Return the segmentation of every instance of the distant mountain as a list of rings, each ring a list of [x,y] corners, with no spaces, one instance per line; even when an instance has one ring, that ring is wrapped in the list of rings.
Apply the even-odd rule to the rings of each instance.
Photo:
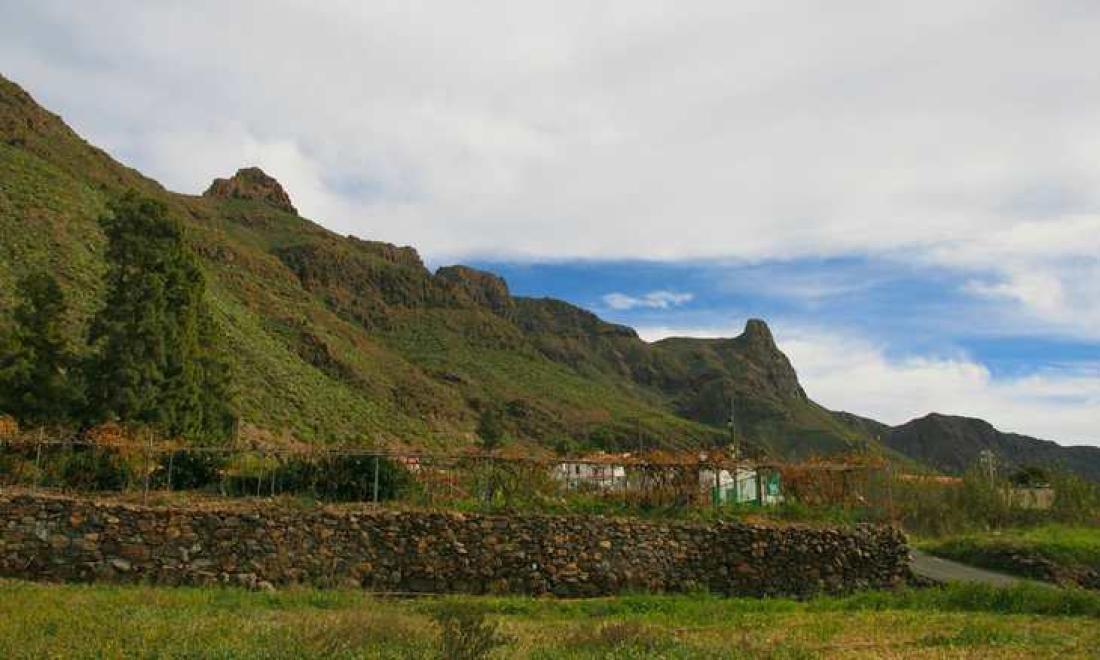
[[[944,472],[959,474],[974,465],[982,451],[990,450],[1006,468],[1029,466],[1047,466],[1068,470],[1094,481],[1100,481],[1100,447],[1082,446],[1064,446],[1048,441],[1013,433],[1000,432],[985,420],[933,413],[899,426],[888,429],[879,436],[888,447]]]

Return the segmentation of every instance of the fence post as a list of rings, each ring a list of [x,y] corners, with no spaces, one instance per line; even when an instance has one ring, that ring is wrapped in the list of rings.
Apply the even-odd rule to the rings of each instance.
[[[35,472],[35,477],[34,488],[36,492],[40,485],[41,479],[41,460],[43,437],[44,430],[40,428],[39,437],[36,447]]]
[[[765,494],[764,478],[765,472],[760,466],[756,466],[755,472],[756,474],[756,494],[757,504],[762,507],[765,505],[764,492]]]
[[[146,441],[144,448],[144,454],[143,461],[144,469],[143,492],[142,503],[146,505],[149,488],[150,478],[150,456],[152,441],[152,434],[150,430],[146,429],[145,435]]]
[[[721,500],[722,496],[720,476],[720,470],[717,463],[713,464],[714,476],[714,494],[713,501],[715,509],[719,509],[721,505]]]
[[[379,501],[379,489],[380,467],[380,456],[375,453],[374,460],[373,489],[372,499],[376,505]]]
[[[172,490],[172,485],[174,466],[174,457],[175,451],[172,451],[169,456],[169,462],[167,480],[167,489],[170,493]]]

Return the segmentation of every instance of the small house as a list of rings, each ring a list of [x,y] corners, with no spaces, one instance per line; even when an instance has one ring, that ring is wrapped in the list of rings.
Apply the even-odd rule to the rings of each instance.
[[[711,502],[716,504],[753,503],[764,505],[774,505],[782,501],[779,473],[752,466],[739,466],[731,470],[706,468],[699,471],[699,483],[702,491],[709,493]]]
[[[552,474],[555,479],[563,483],[570,489],[607,491],[624,490],[627,485],[627,474],[625,465],[601,461],[576,460],[562,462],[555,465]]]

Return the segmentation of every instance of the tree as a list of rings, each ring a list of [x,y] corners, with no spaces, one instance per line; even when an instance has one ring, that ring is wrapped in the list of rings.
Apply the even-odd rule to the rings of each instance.
[[[100,220],[108,239],[106,254],[108,265],[106,304],[93,320],[90,338],[98,350],[91,371],[93,405],[98,417],[151,425],[167,433],[193,439],[225,438],[235,425],[228,403],[228,367],[217,354],[215,326],[205,299],[205,281],[194,257],[187,248],[181,226],[169,217],[164,203],[130,192],[110,204],[108,214]]]
[[[76,359],[65,336],[64,325],[66,306],[63,293],[55,278],[48,273],[33,273],[18,282],[20,301],[14,313],[14,325],[0,339],[0,408],[26,423],[37,424],[64,423],[76,416],[81,404],[81,392]]]
[[[497,407],[488,405],[480,411],[476,432],[479,446],[486,451],[492,451],[500,446],[505,441],[505,431],[501,412]]]

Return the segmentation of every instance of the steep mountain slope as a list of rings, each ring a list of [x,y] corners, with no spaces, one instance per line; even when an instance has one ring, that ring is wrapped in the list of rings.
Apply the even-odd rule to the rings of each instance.
[[[627,438],[674,446],[710,445],[724,437],[723,431],[676,416],[659,392],[650,392],[617,375],[585,373],[545,356],[510,317],[515,304],[501,281],[469,269],[451,268],[432,275],[412,249],[338,236],[298,216],[289,197],[274,180],[253,168],[214,182],[203,197],[173,194],[91,146],[14,84],[0,78],[0,318],[12,308],[16,279],[27,272],[47,269],[58,275],[72,304],[71,336],[78,340],[100,301],[103,239],[97,221],[110,197],[131,188],[166,202],[171,214],[185,223],[208,278],[212,303],[225,336],[225,351],[236,365],[237,406],[244,421],[277,433],[288,432],[306,440],[401,443],[428,446],[469,442],[480,407],[501,405],[508,413],[507,424],[518,437],[549,442],[565,439],[613,445]]]
[[[730,339],[705,339],[671,338],[654,343],[654,347],[668,367],[661,373],[663,380],[657,385],[670,396],[680,414],[712,424],[724,422],[733,406],[737,426],[751,430],[752,437],[765,442],[779,453],[785,455],[803,455],[809,452],[834,453],[867,448],[871,443],[859,430],[843,424],[828,411],[809,399],[800,385],[795,372],[786,356],[778,349],[766,324],[754,318],[748,322],[743,335]]]
[[[429,272],[413,248],[339,236],[299,216],[288,192],[256,167],[214,181],[201,197],[173,193],[88,144],[16,85],[0,77],[0,323],[12,307],[15,280],[27,272],[46,269],[58,274],[73,306],[70,330],[74,340],[83,335],[89,317],[100,303],[103,239],[97,221],[110,197],[130,188],[165,201],[171,215],[185,223],[206,274],[226,353],[235,366],[238,410],[244,422],[277,434],[286,433],[305,440],[400,444],[440,448],[470,442],[480,409],[500,406],[511,434],[535,444],[610,448],[709,446],[727,441],[725,425],[732,398],[740,435],[759,451],[793,456],[876,447],[871,432],[811,402],[763,321],[750,321],[743,336],[731,339],[670,339],[648,345],[629,328],[607,323],[585,310],[558,300],[513,297],[500,277],[458,265]]]
[[[933,413],[886,431],[880,435],[887,446],[935,468],[951,473],[961,473],[976,464],[982,451],[990,450],[1006,468],[1025,466],[1046,466],[1069,470],[1094,481],[1100,481],[1100,447],[1078,446],[1062,446],[1052,442],[1018,434],[1001,432],[984,420]]]

